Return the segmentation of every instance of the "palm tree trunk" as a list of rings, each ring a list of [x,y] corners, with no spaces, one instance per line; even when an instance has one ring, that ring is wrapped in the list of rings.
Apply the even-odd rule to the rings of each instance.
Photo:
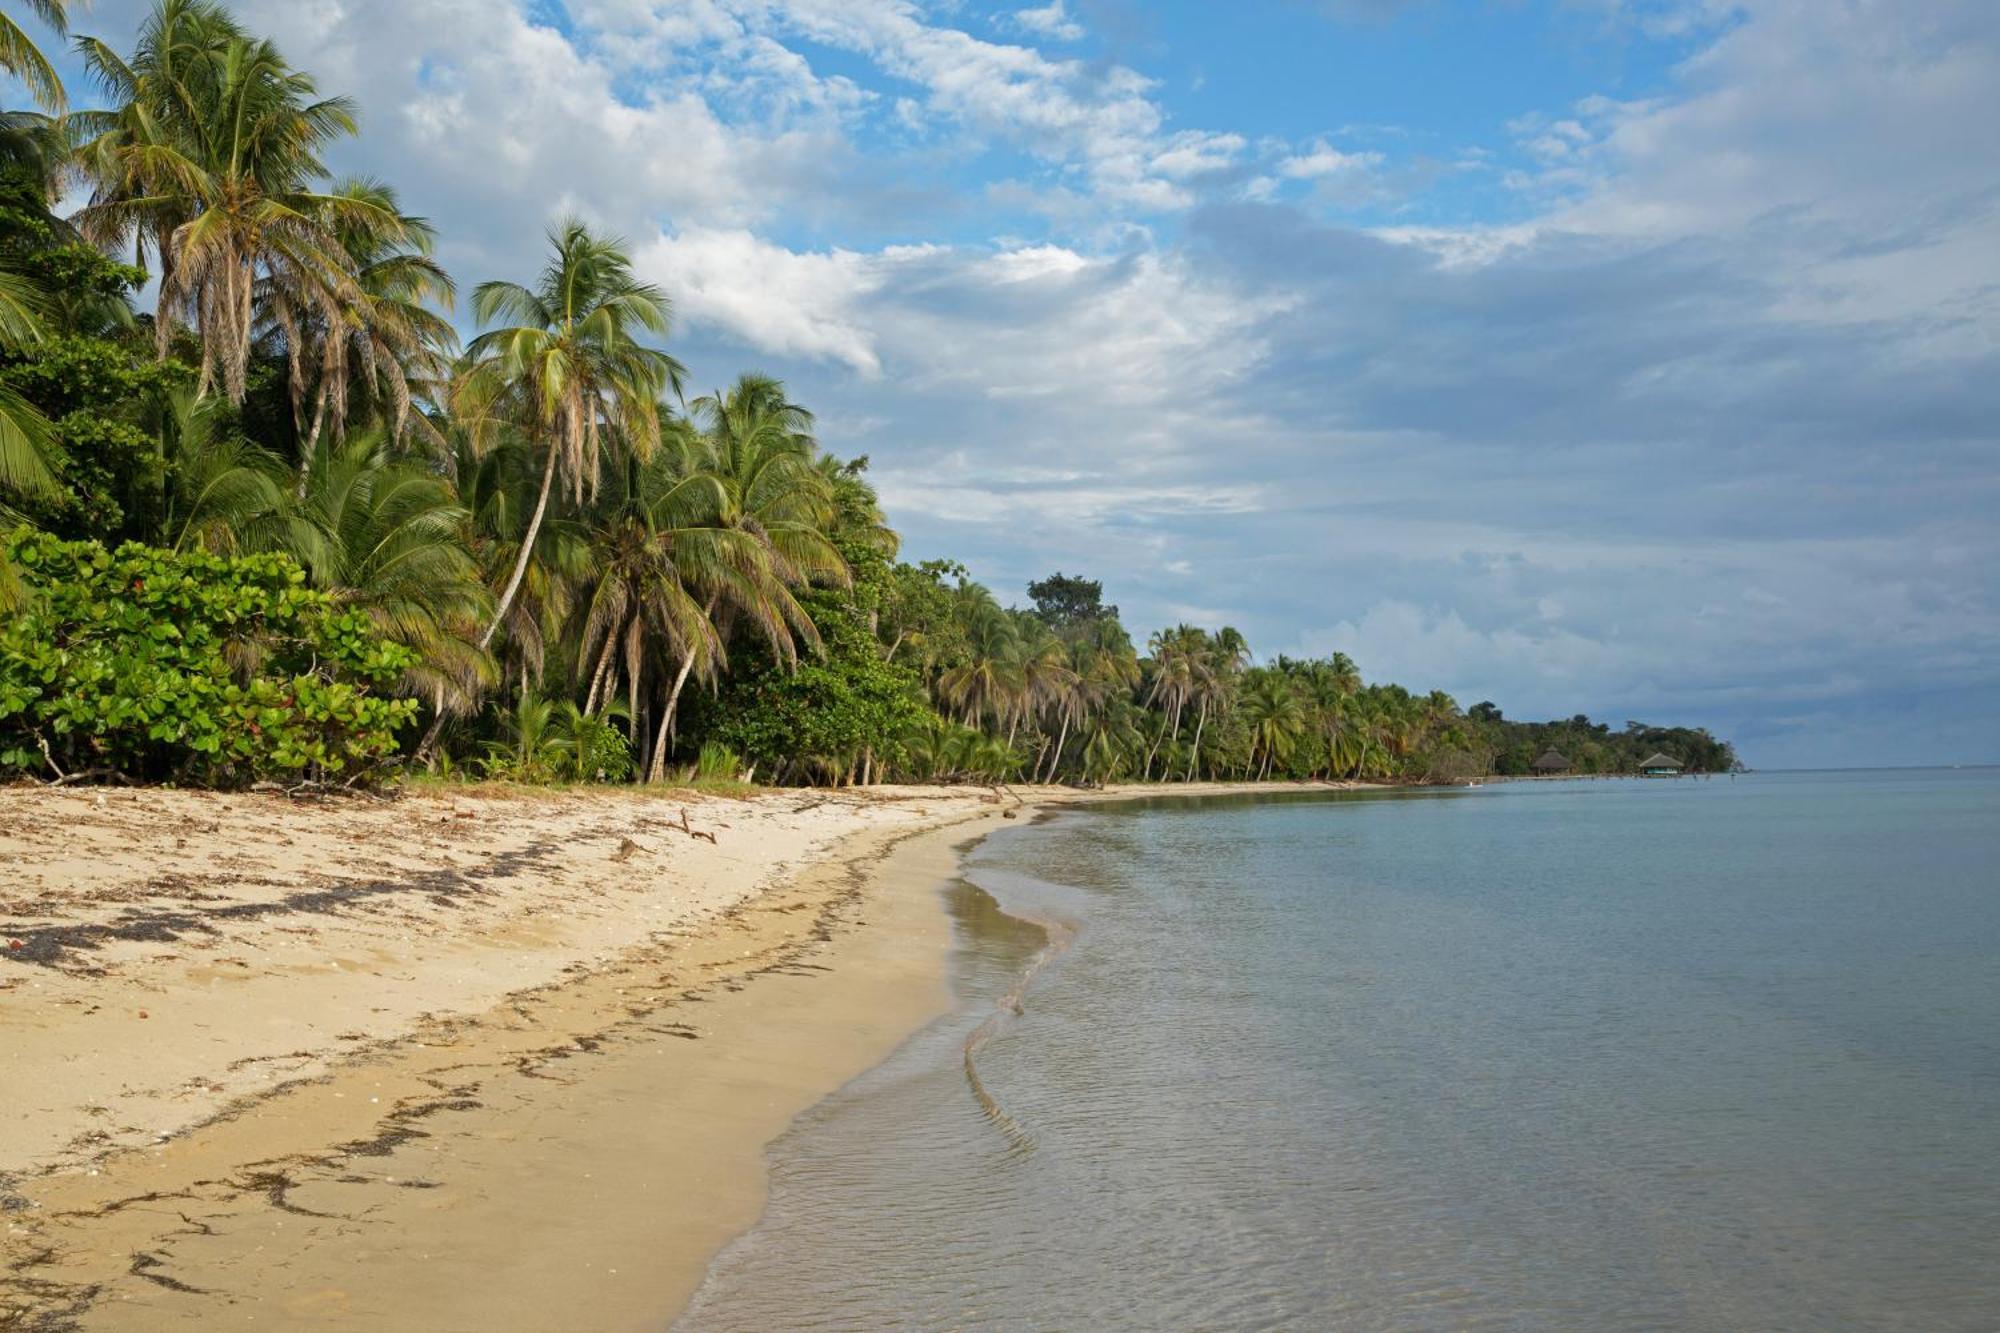
[[[1070,712],[1065,708],[1059,735],[1050,758],[1047,781],[1053,784],[1058,770],[1070,723]]]
[[[171,348],[173,326],[171,303],[176,294],[175,287],[176,264],[171,241],[172,228],[162,223],[157,229],[156,245],[159,253],[160,276],[155,309],[155,339],[157,360],[162,364],[168,360]],[[144,267],[142,250],[139,267]]]
[[[1193,741],[1187,773],[1185,781],[1192,783],[1199,758],[1199,747],[1208,709],[1208,701],[1204,697],[1199,714],[1197,729]]]
[[[586,715],[595,715],[601,691],[608,694],[604,689],[618,635],[607,633],[603,650],[600,654],[598,664],[593,676],[584,711]]]
[[[479,646],[483,651],[489,647],[509,611],[523,581],[532,555],[533,547],[546,512],[557,464],[558,450],[550,448],[541,481],[537,504],[533,512],[512,572],[495,610],[494,616],[481,638]]]
[[[657,783],[663,778],[666,747],[671,731],[678,700],[694,663],[694,654],[691,649],[686,655],[670,691],[656,735],[647,776],[647,783]]]
[[[550,448],[544,470],[537,503],[511,574],[491,621],[480,639],[479,647],[482,652],[488,649],[508,613],[524,579],[535,541],[546,512],[557,461],[557,451]],[[415,756],[418,762],[428,764],[444,722],[444,714],[440,711],[420,743]]]

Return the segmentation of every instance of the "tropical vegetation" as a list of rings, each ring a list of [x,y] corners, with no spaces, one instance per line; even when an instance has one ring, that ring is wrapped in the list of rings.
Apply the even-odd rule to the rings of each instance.
[[[360,116],[212,0],[157,0],[129,45],[77,37],[94,104],[77,110],[23,18],[62,35],[64,3],[0,7],[0,60],[36,105],[0,113],[0,533],[0,774],[233,784],[364,782],[401,768],[539,783],[713,780],[818,783],[1292,779],[1451,781],[1530,768],[1543,747],[1563,746],[1577,770],[1622,772],[1661,748],[1698,771],[1730,767],[1729,746],[1697,731],[1508,722],[1496,708],[1367,681],[1348,657],[1260,660],[1234,628],[1178,624],[1135,639],[1093,579],[1055,573],[1010,606],[952,561],[905,561],[866,470],[821,445],[812,412],[759,373],[692,398],[688,372],[662,348],[672,330],[671,296],[646,282],[622,242],[572,218],[552,227],[539,271],[477,282],[460,318],[458,285],[436,258],[436,230],[386,182],[335,178],[326,161]]]

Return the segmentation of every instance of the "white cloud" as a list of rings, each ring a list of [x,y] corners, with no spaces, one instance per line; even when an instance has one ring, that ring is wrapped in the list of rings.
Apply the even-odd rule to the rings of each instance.
[[[1081,40],[1086,34],[1085,29],[1068,14],[1064,0],[1052,0],[1048,5],[1018,10],[1012,16],[1014,23],[1022,29],[1057,41],[1072,42]]]
[[[860,299],[879,288],[898,260],[930,253],[922,246],[870,256],[844,250],[800,254],[763,241],[746,230],[687,227],[676,233],[663,233],[637,253],[634,263],[645,276],[673,294],[679,311],[687,319],[721,328],[760,350],[782,355],[839,361],[872,379],[882,368],[871,333],[861,323],[857,308]]]
[[[1099,68],[1076,60],[1057,60],[1027,47],[984,41],[958,29],[927,22],[924,12],[908,0],[732,0],[742,11],[813,41],[865,55],[885,74],[923,87],[927,109],[980,135],[1008,143],[1050,162],[1084,168],[1097,195],[1109,205],[1147,209],[1177,209],[1191,202],[1188,196],[1148,168],[1158,150],[1164,115],[1152,99],[1153,81],[1122,65]]]
[[[465,281],[533,273],[549,216],[570,207],[634,241],[642,270],[674,295],[697,384],[713,388],[754,353],[817,409],[832,448],[866,453],[914,553],[961,555],[1004,590],[1086,553],[1140,628],[1192,608],[1226,608],[1260,646],[1348,647],[1370,672],[1501,701],[1510,713],[1633,708],[1751,726],[1786,716],[1834,727],[1883,697],[1990,699],[2000,654],[2000,483],[1992,467],[2000,372],[2000,180],[1986,127],[2000,122],[2000,14],[1982,0],[1602,0],[1623,33],[1668,32],[1701,52],[1644,100],[1581,99],[1495,129],[1514,149],[1486,160],[1445,144],[1442,159],[1514,171],[1516,211],[1503,223],[1468,218],[1445,190],[1374,232],[1330,225],[1303,206],[1404,196],[1406,143],[1376,136],[1274,141],[1256,124],[1189,127],[1171,116],[1171,92],[1131,69],[970,35],[970,6],[902,0],[566,0],[560,29],[526,0],[236,0],[244,20],[365,110],[366,134],[341,162],[390,179],[444,230],[447,261]],[[122,39],[141,0],[99,0],[79,26]],[[1015,30],[1058,41],[1073,6],[1029,8]]]
[[[1345,153],[1321,140],[1308,147],[1304,152],[1286,156],[1277,165],[1278,174],[1290,179],[1307,180],[1363,172],[1381,163],[1382,154],[1375,152]]]
[[[1238,134],[1189,131],[1174,135],[1151,160],[1150,169],[1160,175],[1177,180],[1228,169],[1236,164],[1247,146],[1247,141]]]

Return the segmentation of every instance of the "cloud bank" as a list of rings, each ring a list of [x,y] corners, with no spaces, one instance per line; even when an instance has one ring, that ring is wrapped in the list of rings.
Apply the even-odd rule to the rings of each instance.
[[[573,210],[624,234],[679,308],[678,352],[705,387],[752,365],[786,376],[841,452],[866,453],[915,555],[961,555],[1004,593],[1058,565],[1103,578],[1138,623],[1194,617],[1237,623],[1261,652],[1350,651],[1368,671],[1530,712],[1702,722],[1737,738],[1753,763],[2000,760],[2000,286],[2000,10],[1982,0],[1600,0],[1606,43],[1676,43],[1661,78],[1554,105],[1524,79],[1515,114],[1452,143],[1347,129],[1385,116],[1366,106],[1303,128],[1250,97],[1223,98],[1100,40],[1096,4],[975,8],[888,0],[348,0],[313,6],[243,0],[242,15],[369,116],[344,165],[393,180],[446,230],[448,263],[466,281],[528,270],[550,217]],[[1450,16],[1436,3],[1292,6],[1298,40],[1393,39]],[[121,39],[137,5],[101,0],[79,26]]]

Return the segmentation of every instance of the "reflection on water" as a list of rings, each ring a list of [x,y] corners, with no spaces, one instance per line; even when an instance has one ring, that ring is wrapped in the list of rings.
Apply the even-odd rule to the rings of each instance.
[[[952,894],[958,1011],[806,1117],[773,1149],[774,1197],[764,1222],[723,1256],[683,1324],[689,1330],[939,1328],[1901,1328],[1993,1328],[2000,1274],[2000,773],[1948,774],[1774,775],[1727,782],[1533,784],[1400,798],[1156,802],[1094,809],[990,839]],[[1060,953],[1025,915],[1073,933]]]

